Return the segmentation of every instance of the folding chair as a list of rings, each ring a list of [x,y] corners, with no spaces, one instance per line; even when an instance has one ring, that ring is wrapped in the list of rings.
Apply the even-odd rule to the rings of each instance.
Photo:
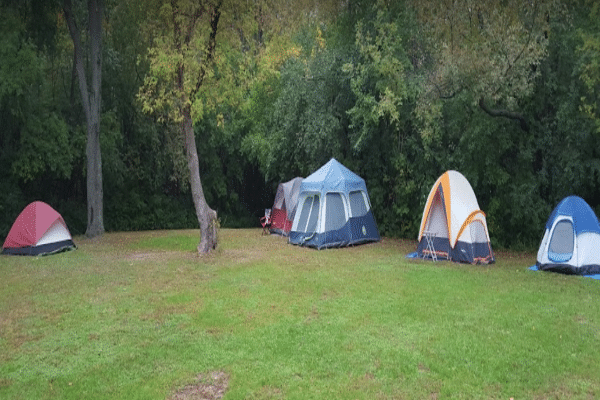
[[[262,235],[269,234],[270,234],[271,218],[271,209],[265,209],[265,214],[264,216],[260,218],[260,222],[263,229],[262,231]]]
[[[436,236],[435,232],[424,231],[423,234],[425,236],[427,244],[427,250],[423,252],[423,258],[425,259],[428,252],[434,262],[437,261],[437,255],[436,251],[434,247],[434,240]]]

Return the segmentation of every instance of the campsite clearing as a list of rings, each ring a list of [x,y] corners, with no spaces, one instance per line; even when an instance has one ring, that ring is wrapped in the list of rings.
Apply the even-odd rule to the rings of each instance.
[[[600,377],[597,366],[600,362],[600,281],[576,276],[531,272],[526,268],[535,262],[535,253],[515,253],[496,250],[496,265],[483,266],[405,259],[405,255],[416,248],[416,241],[383,239],[378,243],[322,251],[289,245],[283,236],[261,236],[261,229],[221,230],[218,251],[204,259],[195,255],[198,230],[110,233],[95,241],[76,236],[78,250],[44,257],[0,256],[0,399],[169,399],[212,374],[224,382],[214,392],[225,391],[224,399],[311,399],[484,398],[488,399],[553,398],[587,399],[600,397]]]

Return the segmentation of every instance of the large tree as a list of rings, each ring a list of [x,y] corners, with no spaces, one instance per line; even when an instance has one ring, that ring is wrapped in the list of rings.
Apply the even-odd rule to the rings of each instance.
[[[150,29],[155,34],[154,45],[149,52],[150,70],[139,96],[145,112],[157,114],[165,120],[179,125],[180,136],[184,144],[193,199],[200,228],[200,242],[197,248],[200,254],[208,253],[217,246],[216,228],[217,220],[216,212],[207,204],[202,186],[194,125],[216,109],[219,103],[240,103],[244,91],[272,56],[279,58],[269,48],[266,41],[281,43],[280,37],[290,35],[307,8],[315,12],[317,5],[309,0],[294,4],[287,0],[274,1],[263,0],[240,2],[228,0],[158,0],[157,13]],[[227,118],[217,111],[218,125],[222,126]]]
[[[217,212],[210,208],[205,198],[200,175],[199,162],[194,129],[194,121],[202,118],[204,101],[199,92],[212,72],[223,4],[222,0],[204,1],[171,0],[159,5],[159,18],[164,29],[155,39],[155,45],[149,51],[150,65],[150,72],[140,93],[140,98],[143,102],[145,111],[151,113],[160,112],[165,119],[178,124],[185,149],[192,195],[200,229],[200,240],[197,249],[200,254],[208,253],[217,246]]]
[[[90,74],[91,78],[88,83],[85,65],[84,48],[81,32],[76,20],[71,0],[63,0],[63,11],[74,46],[74,62],[86,120],[87,136],[86,156],[87,160],[87,212],[88,216],[86,236],[93,237],[104,234],[102,164],[100,144],[101,89],[102,67],[102,34],[103,0],[88,0],[88,19],[90,62]]]

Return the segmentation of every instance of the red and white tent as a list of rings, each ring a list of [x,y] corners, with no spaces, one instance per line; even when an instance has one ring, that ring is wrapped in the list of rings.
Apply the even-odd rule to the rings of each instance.
[[[39,201],[35,201],[27,206],[18,216],[9,232],[3,245],[2,254],[19,255],[41,255],[50,254],[74,248],[76,247],[72,240],[72,237],[63,218],[59,213],[46,203]]]
[[[279,183],[271,213],[271,223],[270,232],[285,236],[288,236],[295,216],[300,188],[303,178],[297,177],[285,183]]]

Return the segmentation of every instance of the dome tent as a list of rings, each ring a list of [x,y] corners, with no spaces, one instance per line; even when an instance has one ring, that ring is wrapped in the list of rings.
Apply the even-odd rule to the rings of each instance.
[[[378,230],[371,210],[370,203],[365,181],[333,158],[304,180],[301,185],[298,200],[298,207],[288,241],[293,244],[318,248],[339,247],[380,240]]]
[[[71,235],[62,216],[48,204],[40,201],[35,201],[26,206],[16,219],[7,236],[3,245],[2,254],[15,255],[45,255],[75,248]]]
[[[433,257],[427,242],[427,235],[432,242],[436,257],[453,261],[476,264],[487,264],[495,261],[490,243],[485,214],[479,207],[476,197],[471,186],[466,178],[459,172],[451,170],[441,175],[434,184],[429,194],[423,213],[418,238],[417,257]]]
[[[581,198],[577,196],[568,196],[561,201],[552,212],[545,226],[545,232],[538,251],[536,265],[539,270],[552,271],[569,274],[584,275],[600,274],[600,225],[594,212],[588,204]]]

